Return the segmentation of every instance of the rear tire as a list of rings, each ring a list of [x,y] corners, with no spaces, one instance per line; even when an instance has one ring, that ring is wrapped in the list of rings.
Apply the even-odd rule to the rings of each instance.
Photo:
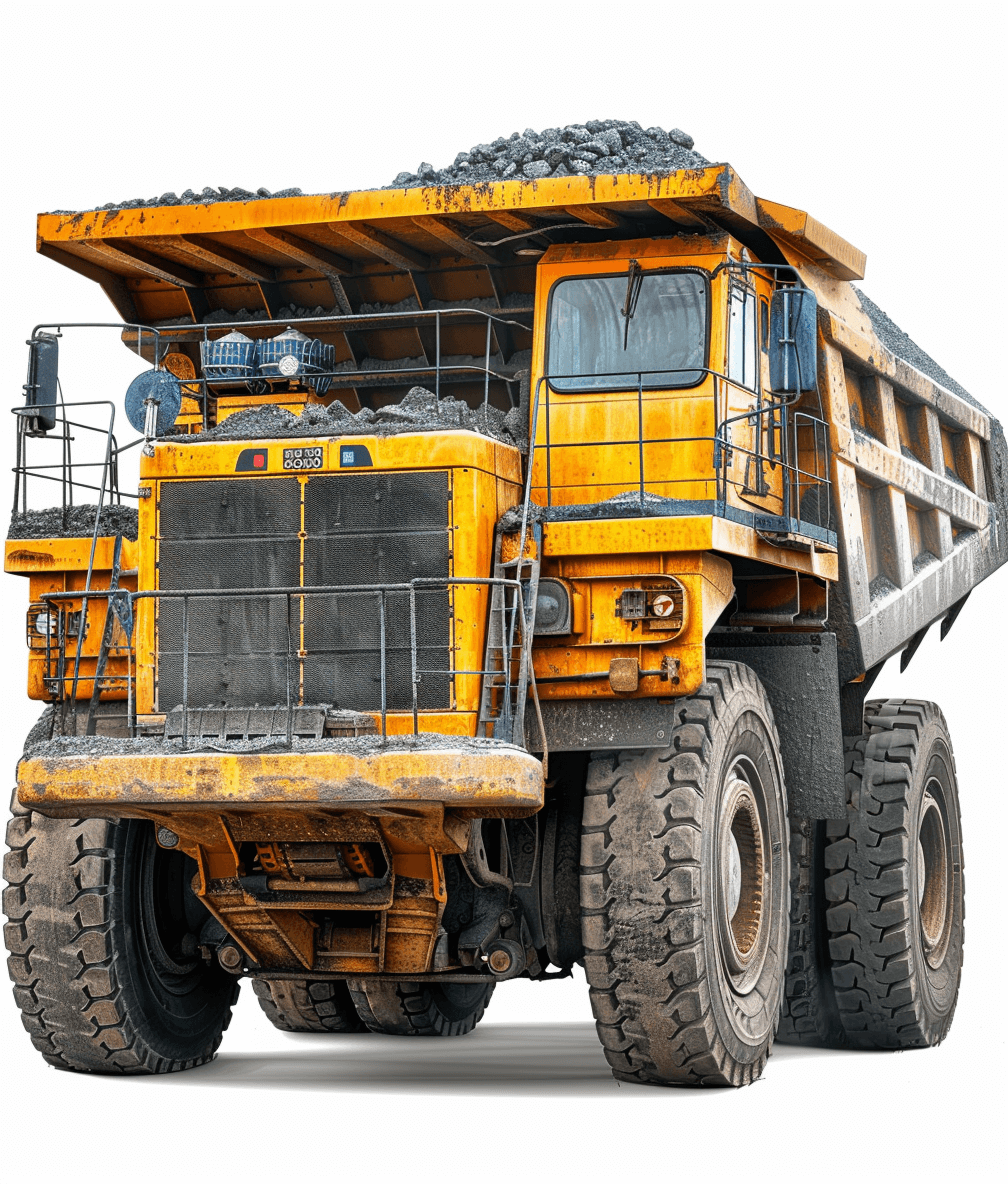
[[[668,750],[630,751],[594,759],[589,767],[582,838],[582,930],[585,966],[598,1033],[615,1076],[626,1081],[690,1085],[743,1085],[759,1076],[770,1053],[780,1014],[788,936],[789,872],[786,794],[773,713],[758,677],[740,663],[707,662],[707,680],[696,695],[676,702],[671,746]]]
[[[954,759],[945,719],[935,704],[908,700],[886,700],[867,704],[865,716],[867,735],[850,744],[847,820],[827,823],[826,884],[833,978],[840,1015],[849,1042],[856,1047],[899,1049],[935,1045],[947,1035],[954,1014],[962,968],[964,935],[964,874],[960,817]]]
[[[493,993],[495,984],[475,983],[471,985],[453,983],[437,984],[374,978],[348,980],[347,985],[361,1021],[373,1032],[394,1035],[440,1037],[460,1036],[470,1033],[482,1017]]]
[[[181,853],[159,849],[150,822],[53,819],[21,809],[14,800],[15,815],[6,828],[9,852],[4,859],[5,942],[10,953],[8,966],[26,1030],[45,1059],[59,1068],[109,1073],[155,1073],[186,1069],[211,1060],[219,1044],[238,995],[239,982],[214,964],[205,964],[197,949],[196,937],[207,914],[188,886],[196,866]]]
[[[274,1027],[289,1033],[352,1033],[365,1031],[365,1026],[358,1014],[345,983],[340,981],[318,981],[275,979],[254,979],[252,986],[261,1008]]]
[[[826,840],[824,821],[792,815],[790,820],[791,898],[788,961],[781,1017],[776,1039],[782,1043],[837,1048],[844,1046],[845,1038],[837,1007],[832,980],[826,912],[824,859]]]

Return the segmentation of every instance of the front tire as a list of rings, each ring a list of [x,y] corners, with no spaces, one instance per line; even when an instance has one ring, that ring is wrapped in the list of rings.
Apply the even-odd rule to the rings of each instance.
[[[676,703],[672,746],[667,750],[631,751],[594,759],[589,767],[582,838],[582,929],[586,972],[599,1036],[615,1077],[628,1081],[689,1085],[743,1085],[758,1077],[767,1061],[779,1020],[788,936],[789,874],[786,794],[777,733],[768,699],[754,671],[739,663],[708,662],[706,681],[698,693]]]
[[[181,853],[159,849],[150,822],[53,819],[21,809],[14,800],[14,816],[8,825],[4,901],[8,966],[25,1028],[46,1061],[60,1068],[107,1073],[155,1073],[186,1069],[213,1059],[240,989],[238,981],[201,957],[195,940],[207,914],[188,886],[196,866]]]

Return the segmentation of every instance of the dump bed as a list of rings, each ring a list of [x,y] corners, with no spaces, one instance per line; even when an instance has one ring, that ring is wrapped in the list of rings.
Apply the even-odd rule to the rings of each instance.
[[[464,366],[443,372],[443,358],[487,358],[486,396],[490,398],[490,355],[500,390],[531,371],[533,385],[543,360],[532,356],[537,260],[550,245],[729,233],[755,265],[789,265],[818,297],[818,404],[830,428],[830,474],[839,553],[839,579],[830,591],[829,624],[838,637],[841,683],[858,677],[901,649],[912,653],[928,626],[943,616],[949,625],[972,588],[1008,557],[1005,527],[1008,458],[1001,426],[851,285],[864,275],[865,255],[804,212],[754,196],[731,166],[721,164],[663,174],[571,176],[131,208],[39,216],[38,251],[98,282],[129,329],[123,336],[137,348],[136,325],[151,325],[198,366],[200,342],[229,322],[249,322],[250,336],[272,335],[269,321],[305,324],[336,351],[335,388],[350,408],[374,406],[397,396],[394,374],[399,361],[430,369],[431,381],[473,382]],[[374,313],[399,313],[377,324]]]

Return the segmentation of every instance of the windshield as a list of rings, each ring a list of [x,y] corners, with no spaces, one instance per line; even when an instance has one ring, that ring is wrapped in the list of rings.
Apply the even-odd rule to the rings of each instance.
[[[627,299],[627,273],[610,276],[574,277],[557,282],[551,293],[547,347],[547,367],[552,387],[557,391],[614,390],[637,386],[637,372],[642,372],[644,389],[696,386],[702,381],[706,358],[707,316],[707,287],[705,277],[695,272],[644,272],[635,310],[628,325],[621,312]]]

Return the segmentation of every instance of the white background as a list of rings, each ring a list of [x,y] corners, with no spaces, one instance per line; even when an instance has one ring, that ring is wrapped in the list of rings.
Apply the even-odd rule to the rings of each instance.
[[[1005,33],[1001,6],[848,4],[590,4],[308,5],[286,4],[13,5],[3,5],[0,378],[8,406],[20,401],[30,327],[43,320],[115,319],[98,286],[35,254],[35,214],[209,185],[327,190],[378,186],[425,159],[440,168],[469,146],[520,130],[611,117],[686,129],[709,160],[729,160],[756,194],[807,210],[868,254],[865,291],[992,412],[1005,422]],[[1005,993],[1005,575],[1001,572],[975,591],[945,644],[933,629],[903,677],[892,660],[875,691],[938,700],[950,724],[960,776],[967,870],[967,950],[959,1007],[950,1036],[939,1049],[891,1056],[777,1049],[761,1081],[743,1092],[680,1092],[616,1086],[596,1042],[584,982],[502,985],[479,1031],[461,1042],[282,1036],[265,1022],[247,985],[215,1065],[167,1080],[121,1081],[57,1073],[32,1050],[9,995],[0,1005],[3,1162],[6,1178],[164,1176],[190,1170],[295,1177],[308,1168],[357,1179],[461,1173],[502,1179],[513,1174],[647,1179],[687,1172],[846,1178],[852,1173],[995,1172],[1004,1133]],[[24,697],[26,582],[3,576],[0,763],[12,781],[24,735],[38,712]],[[107,345],[99,354],[60,352],[66,398],[121,394],[137,366],[125,350]],[[4,451],[13,463],[13,422]],[[0,501],[12,496],[6,471]]]

